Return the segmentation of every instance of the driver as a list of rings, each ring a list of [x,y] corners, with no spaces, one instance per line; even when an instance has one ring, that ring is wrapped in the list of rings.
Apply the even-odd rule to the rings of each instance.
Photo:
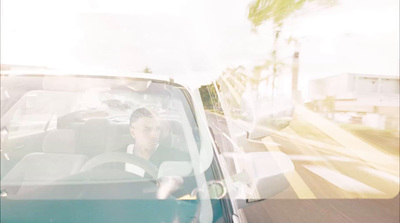
[[[160,135],[160,122],[157,114],[156,113],[145,108],[138,108],[131,114],[130,121],[130,134],[135,139],[135,143],[127,146],[121,150],[124,152],[141,157],[143,159],[147,160],[152,164],[159,168],[162,162],[167,161],[189,161],[190,159],[188,154],[186,153],[159,143]],[[165,199],[172,193],[178,190],[184,182],[183,178],[179,176],[164,176],[158,179],[157,199]],[[145,170],[133,164],[125,163],[124,170],[135,174],[141,177],[145,177]]]
[[[131,136],[135,139],[135,144],[128,145],[125,151],[129,154],[136,155],[144,159],[149,161],[157,167],[159,167],[163,161],[170,160],[178,161],[181,160],[189,160],[188,154],[182,154],[177,150],[172,148],[168,148],[164,145],[159,145],[160,131],[160,122],[157,114],[156,113],[145,108],[138,108],[131,114],[130,121],[130,132]],[[125,170],[136,174],[143,177],[144,175],[144,170],[132,164],[126,163],[125,166]]]
[[[139,108],[132,113],[130,119],[130,132],[131,136],[135,139],[135,144],[128,145],[127,151],[128,153],[137,155],[144,159],[149,160],[157,149],[159,145],[160,129],[160,125],[157,114],[144,108]]]

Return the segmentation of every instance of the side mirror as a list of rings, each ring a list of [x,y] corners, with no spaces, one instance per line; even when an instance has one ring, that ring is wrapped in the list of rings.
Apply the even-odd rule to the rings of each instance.
[[[269,135],[271,130],[276,131],[282,130],[290,124],[292,120],[292,116],[288,115],[287,116],[281,115],[276,115],[272,116],[266,116],[258,117],[255,121],[254,128],[250,131],[249,132],[249,137],[247,138],[254,139],[262,138]]]
[[[1,95],[1,101],[2,103],[6,100],[10,98],[10,94],[9,94],[7,89],[4,87],[0,87]]]
[[[294,165],[290,159],[287,155],[281,152],[254,152],[245,154],[246,158],[248,162],[245,166],[247,172],[250,173],[252,183],[253,183],[257,193],[252,197],[248,197],[251,199],[261,199],[270,197],[286,189],[289,185],[287,177],[291,177],[291,174],[295,171]]]
[[[246,130],[249,134],[248,138],[253,139],[261,138],[269,135],[271,130],[277,131],[281,130],[290,124],[293,118],[295,109],[294,104],[291,99],[277,98],[273,100],[264,98],[260,98],[256,103],[252,97],[242,100],[242,121],[245,122],[243,126],[246,126]]]
[[[288,179],[290,179],[294,173],[295,170],[294,165],[288,156],[281,152],[254,152],[241,154],[236,158],[241,161],[242,171],[238,174],[232,176],[233,184],[243,193],[238,195],[237,199],[244,200],[245,202],[237,204],[241,207],[248,205],[250,203],[271,197],[283,191],[289,187],[289,183]]]
[[[8,131],[6,127],[2,127],[1,130],[1,142],[3,142],[7,139],[9,131],[8,133]]]

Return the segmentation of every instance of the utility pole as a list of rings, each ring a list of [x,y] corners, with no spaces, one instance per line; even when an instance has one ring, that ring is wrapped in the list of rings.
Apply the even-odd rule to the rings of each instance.
[[[299,76],[298,78],[299,70],[299,61],[300,47],[300,43],[299,39],[295,38],[291,38],[290,40],[289,38],[289,43],[293,41],[294,43],[294,49],[292,67],[292,99],[294,102],[301,103],[302,99],[301,92],[298,88]]]
[[[296,100],[300,99],[298,97],[300,96],[297,87],[298,89],[298,80],[299,62],[299,52],[296,50],[293,55],[292,73],[292,98]]]

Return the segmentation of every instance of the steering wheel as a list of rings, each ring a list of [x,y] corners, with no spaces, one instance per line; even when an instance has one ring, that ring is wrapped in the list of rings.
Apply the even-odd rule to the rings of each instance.
[[[158,168],[153,164],[147,160],[144,159],[138,156],[122,152],[111,152],[109,153],[104,153],[96,156],[87,161],[82,167],[80,171],[83,172],[89,170],[106,163],[111,163],[115,162],[122,163],[127,163],[132,164],[141,168],[147,173],[154,179],[157,180],[158,172]]]

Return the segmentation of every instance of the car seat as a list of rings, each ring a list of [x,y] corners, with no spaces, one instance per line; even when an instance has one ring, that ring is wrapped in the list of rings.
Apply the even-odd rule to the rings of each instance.
[[[71,175],[78,172],[83,165],[88,159],[88,157],[84,155],[75,153],[75,132],[71,130],[62,129],[64,130],[53,130],[46,135],[43,142],[42,151],[44,152],[32,153],[28,154],[23,157],[22,160],[17,163],[2,180],[2,187],[14,186],[14,192],[23,193],[31,190],[39,186],[45,185],[51,182]]]

